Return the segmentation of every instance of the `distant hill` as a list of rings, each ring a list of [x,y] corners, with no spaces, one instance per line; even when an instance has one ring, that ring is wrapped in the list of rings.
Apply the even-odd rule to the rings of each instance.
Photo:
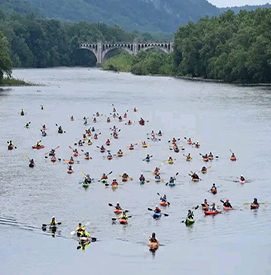
[[[230,7],[220,8],[220,9],[222,13],[227,11],[228,10],[233,10],[235,14],[237,14],[241,11],[239,10],[253,11],[259,8],[271,8],[271,5],[268,3],[264,5],[248,5],[237,7],[239,6]]]
[[[0,0],[0,18],[3,18],[7,14],[14,12],[22,14],[34,13],[38,16],[43,16],[47,18],[69,21],[77,22],[81,21],[105,23],[111,25],[117,25],[124,28],[127,32],[135,30],[147,32],[175,32],[179,26],[186,24],[190,21],[197,22],[201,17],[210,16],[216,16],[231,8],[234,12],[238,13],[240,9],[253,10],[259,7],[270,7],[269,3],[263,6],[251,6],[224,8],[220,9],[210,3],[206,0]]]

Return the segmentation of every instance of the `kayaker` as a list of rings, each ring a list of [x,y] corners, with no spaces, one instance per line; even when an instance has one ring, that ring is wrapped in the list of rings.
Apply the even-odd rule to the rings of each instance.
[[[121,149],[119,149],[117,153],[118,155],[122,155],[123,153]]]
[[[169,182],[170,183],[174,183],[175,179],[174,177],[170,177]]]
[[[107,157],[110,158],[112,158],[113,157],[111,153],[112,152],[108,152],[108,153]]]
[[[96,112],[96,116],[99,117],[100,116],[99,112]]]
[[[119,119],[119,123],[120,122],[122,121],[122,117],[120,115],[118,119]]]
[[[188,210],[187,219],[193,219],[194,215],[192,211],[190,210]]]
[[[145,123],[144,119],[142,117],[139,122],[141,125]]]
[[[72,121],[74,121],[74,117],[72,115],[70,119]]]
[[[53,215],[51,222],[50,220],[50,225],[57,225],[57,223],[54,216]]]
[[[155,176],[155,180],[160,180],[161,178],[159,174],[156,174]]]
[[[203,172],[207,171],[207,169],[204,165],[201,170]]]
[[[69,171],[72,171],[72,165],[69,165],[68,168]]]
[[[167,199],[165,193],[164,196],[159,199],[163,202],[167,202]]]
[[[43,104],[42,106],[41,104],[41,110],[45,109],[44,108]]]
[[[134,146],[131,142],[129,149],[132,150],[130,149],[134,148]]]
[[[191,160],[192,158],[189,152],[187,156],[186,155],[187,160]]]
[[[105,147],[103,145],[100,147],[100,151],[105,151]]]
[[[212,206],[210,210],[213,211],[217,211],[217,208],[215,203],[212,203]]]
[[[229,203],[229,199],[226,199],[226,202],[223,203],[223,206],[232,208],[231,204]]]
[[[169,157],[168,161],[171,162],[173,161],[172,157]]]
[[[200,145],[198,141],[195,143],[196,148],[197,147],[200,147]]]
[[[113,132],[113,136],[114,138],[118,137],[118,136],[117,132]]]
[[[194,171],[192,175],[191,174],[192,179],[199,179],[199,177]]]
[[[235,154],[233,153],[232,152],[231,158],[235,158]]]
[[[126,215],[124,211],[123,211],[121,215],[120,214],[119,219],[123,219],[128,220],[128,216]]]
[[[8,143],[8,146],[12,147],[13,145],[13,143],[11,139]]]
[[[132,123],[132,121],[130,119],[128,122],[128,125],[131,125]]]
[[[92,132],[96,132],[95,131],[94,125],[91,129]]]
[[[75,149],[72,151],[76,154],[78,154],[78,150],[76,149]]]
[[[30,124],[30,122],[28,123],[26,123],[25,126],[27,128],[29,128]]]
[[[174,144],[178,141],[174,138],[176,137],[173,137],[172,142]]]
[[[159,172],[160,168],[158,167],[156,167],[154,173],[155,174],[160,174],[160,170]]]
[[[115,207],[115,209],[119,210],[123,210],[122,209],[120,205],[118,201]]]
[[[127,118],[127,113],[125,111],[124,116],[124,118]]]
[[[118,182],[117,182],[116,178],[114,178],[111,184],[112,185],[118,185]]]
[[[126,180],[129,176],[125,171],[122,176],[122,178],[126,178]]]
[[[113,111],[114,112],[116,112],[116,108],[114,106]]]
[[[155,233],[152,233],[152,236],[149,240],[149,242],[157,243],[158,242],[156,238]]]
[[[145,139],[142,143],[142,145],[147,145]]]
[[[87,125],[88,122],[86,118],[84,121],[84,125]]]
[[[29,162],[29,167],[31,167],[31,168],[35,166],[34,160],[32,158]]]
[[[41,145],[41,141],[39,141],[36,143],[36,147],[40,147]]]
[[[58,132],[61,133],[59,132],[63,132],[63,130],[61,126],[58,127]]]
[[[88,237],[89,239],[90,235],[85,229],[86,228],[82,228],[81,235],[80,237]]]
[[[97,139],[98,137],[97,133],[94,134],[94,139]]]
[[[86,183],[91,183],[92,179],[91,179],[89,174],[87,174],[84,181]]]
[[[49,153],[49,156],[55,156],[55,149],[51,149]]]
[[[212,152],[210,152],[208,157],[211,158],[213,158],[213,156]]]
[[[110,122],[110,118],[108,116],[107,118],[107,122]]]
[[[257,198],[254,198],[254,200],[252,204],[260,205],[259,204],[257,200]]]
[[[139,179],[141,181],[145,181],[145,178],[142,173]]]
[[[108,179],[107,175],[104,173],[103,174],[101,178],[102,179]]]
[[[145,159],[146,160],[150,160],[151,157],[148,153]]]
[[[111,140],[107,139],[106,144],[107,146],[110,145],[110,141]]]
[[[46,129],[45,123],[42,127],[43,130],[47,130]]]
[[[135,106],[133,110],[135,111],[133,112],[137,112],[137,108]]]
[[[48,134],[44,131],[46,130],[41,130],[42,134],[42,136],[46,136]]]
[[[78,142],[78,146],[83,146],[83,144],[82,140],[79,140]]]
[[[158,133],[159,136],[163,135],[162,134],[161,130],[159,130]]]
[[[160,213],[161,211],[161,210],[157,205],[155,209],[154,208],[154,213]]]
[[[81,236],[81,232],[82,232],[84,228],[81,223],[80,221],[77,228],[76,227],[77,234],[80,234]]]
[[[213,185],[210,190],[213,191],[213,190],[217,190],[217,186],[216,188],[215,183],[213,183]]]
[[[243,175],[240,176],[240,181],[245,181],[245,177],[244,179]]]
[[[83,134],[83,139],[87,139],[86,134]]]
[[[88,143],[88,145],[92,145],[92,142],[89,138]]]
[[[204,198],[204,202],[203,202],[202,206],[206,206],[205,207],[210,205],[208,203],[206,198],[205,200]]]
[[[24,113],[24,110],[22,108],[21,110],[21,114],[23,117]]]
[[[95,124],[96,122],[96,118],[94,116],[93,121]]]

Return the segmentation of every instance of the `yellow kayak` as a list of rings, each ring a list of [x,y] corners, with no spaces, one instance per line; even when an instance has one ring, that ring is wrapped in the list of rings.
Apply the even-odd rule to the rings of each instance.
[[[173,160],[169,160],[168,163],[169,164],[173,164]]]

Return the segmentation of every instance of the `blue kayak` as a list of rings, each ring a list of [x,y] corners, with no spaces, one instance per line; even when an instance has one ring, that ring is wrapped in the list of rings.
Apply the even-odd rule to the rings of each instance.
[[[145,182],[145,180],[140,180],[140,184],[144,184]]]
[[[169,184],[167,185],[171,186],[175,186],[175,183],[173,182],[169,182]]]
[[[44,138],[47,134],[46,133],[42,133],[42,135]]]
[[[154,220],[155,219],[160,218],[162,214],[159,212],[158,213],[154,212],[153,215]]]
[[[150,159],[148,158],[146,158],[146,162],[150,162]]]

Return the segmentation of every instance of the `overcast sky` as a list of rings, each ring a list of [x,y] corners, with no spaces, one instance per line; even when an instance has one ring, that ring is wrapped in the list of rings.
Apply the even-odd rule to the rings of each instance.
[[[268,0],[206,0],[209,2],[214,5],[218,7],[236,6],[251,5],[260,5],[268,3]],[[270,0],[269,2],[271,2]]]

